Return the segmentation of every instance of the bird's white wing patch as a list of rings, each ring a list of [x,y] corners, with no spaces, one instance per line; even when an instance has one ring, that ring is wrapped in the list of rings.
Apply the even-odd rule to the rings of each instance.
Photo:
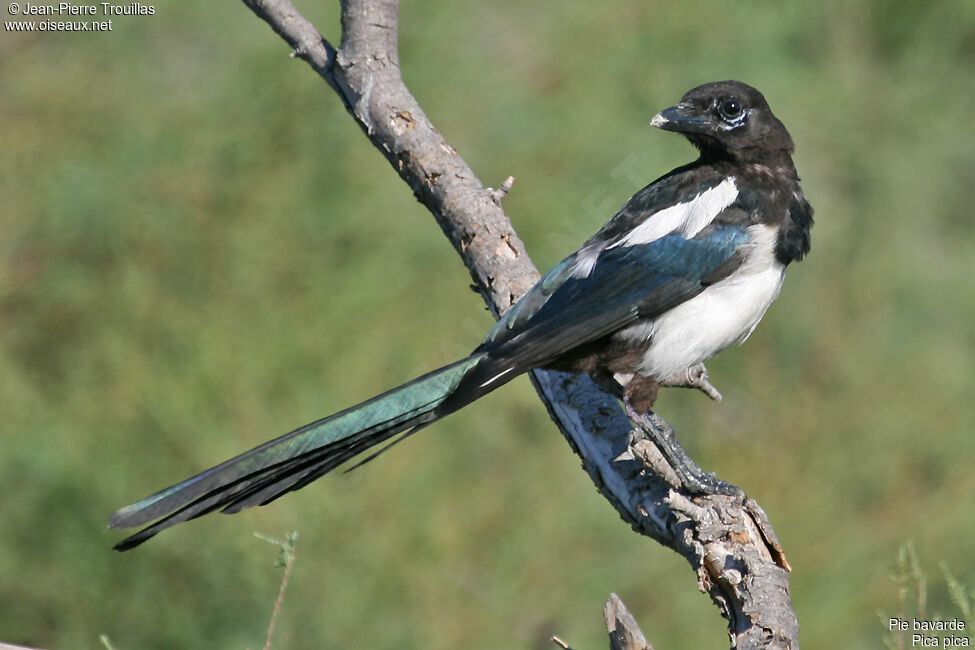
[[[693,237],[712,222],[714,218],[735,201],[738,195],[738,189],[733,178],[729,177],[718,185],[699,194],[689,201],[671,206],[658,212],[609,247],[626,246],[649,243],[669,234],[676,232],[687,238]]]
[[[605,243],[598,246],[594,246],[580,251],[572,268],[571,277],[580,278],[587,278],[595,266],[599,256],[605,247]]]

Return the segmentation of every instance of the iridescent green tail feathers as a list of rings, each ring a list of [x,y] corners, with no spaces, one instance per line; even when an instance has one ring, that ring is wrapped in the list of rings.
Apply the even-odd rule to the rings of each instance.
[[[117,544],[114,549],[121,551],[137,546],[166,528],[217,510],[227,513],[235,513],[255,505],[264,505],[293,490],[299,489],[345,462],[400,433],[405,436],[461,407],[497,386],[482,390],[462,390],[463,398],[458,400],[457,389],[463,379],[482,359],[482,355],[475,355],[423,376],[365,402],[290,432],[115,512],[107,523],[110,528],[130,528],[155,522]]]

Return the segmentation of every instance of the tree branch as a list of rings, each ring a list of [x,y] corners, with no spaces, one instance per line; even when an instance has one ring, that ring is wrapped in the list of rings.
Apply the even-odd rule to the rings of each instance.
[[[615,593],[611,593],[604,607],[604,614],[610,639],[610,650],[653,650],[652,646],[648,643],[637,623],[622,601]]]
[[[682,490],[676,473],[640,427],[634,429],[616,399],[600,391],[588,376],[535,370],[530,376],[549,413],[579,457],[597,488],[631,527],[683,555],[697,573],[699,587],[708,593],[728,621],[731,644],[738,648],[798,648],[798,627],[788,593],[788,563],[763,510],[753,500],[723,495],[694,496]],[[512,184],[509,178],[496,191],[486,187],[430,122],[403,82],[398,61],[398,0],[342,0],[342,40],[337,50],[286,0],[242,0],[294,49],[292,55],[306,61],[336,92],[355,121],[432,214],[461,257],[483,297],[496,316],[505,313],[540,277],[501,206],[501,199]],[[655,416],[646,424],[673,433],[663,420]]]

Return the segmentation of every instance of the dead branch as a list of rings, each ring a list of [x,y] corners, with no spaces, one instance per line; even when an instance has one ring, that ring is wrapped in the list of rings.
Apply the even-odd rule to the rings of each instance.
[[[531,378],[546,408],[576,453],[599,491],[637,532],[651,537],[685,557],[696,572],[699,587],[708,593],[726,619],[733,648],[798,648],[798,624],[791,607],[788,586],[788,563],[763,511],[754,500],[722,495],[695,496],[682,488],[674,470],[640,428],[633,428],[616,399],[600,391],[587,376],[534,370]],[[292,47],[292,56],[305,60],[339,96],[350,115],[432,214],[463,260],[484,299],[496,315],[504,313],[540,277],[500,204],[511,183],[506,180],[496,191],[484,186],[453,148],[434,127],[402,81],[398,56],[398,0],[342,0],[342,45],[336,49],[286,0],[243,0]],[[655,417],[645,426],[670,427]]]

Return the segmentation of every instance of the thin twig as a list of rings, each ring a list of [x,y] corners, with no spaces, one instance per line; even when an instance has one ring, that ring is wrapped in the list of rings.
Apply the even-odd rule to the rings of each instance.
[[[272,641],[277,619],[281,609],[291,573],[296,557],[296,545],[298,533],[293,532],[283,541],[268,537],[258,533],[254,533],[256,537],[280,547],[280,552],[277,562],[278,566],[283,566],[284,570],[278,594],[272,613],[267,630],[266,638],[263,650],[270,650],[272,646]]]
[[[508,176],[497,188],[492,190],[492,199],[499,205],[511,189],[515,181],[514,176]]]
[[[565,641],[555,634],[551,639],[552,642],[564,650],[572,650],[571,646]]]

